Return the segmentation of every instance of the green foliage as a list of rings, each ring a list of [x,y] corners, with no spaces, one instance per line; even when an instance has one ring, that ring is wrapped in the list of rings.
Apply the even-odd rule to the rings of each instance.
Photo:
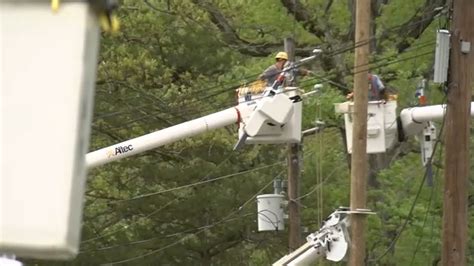
[[[403,265],[418,265],[435,258],[433,251],[441,249],[436,240],[440,236],[441,211],[441,178],[442,174],[437,168],[433,169],[434,186],[428,186],[423,178],[425,171],[420,165],[418,154],[410,154],[395,162],[387,169],[378,174],[379,188],[370,190],[368,200],[373,209],[377,210],[377,215],[369,219],[370,236],[368,245],[373,259],[383,264],[389,264],[394,261]],[[396,236],[400,237],[394,246],[389,249]],[[405,225],[407,218],[409,222]],[[412,214],[409,212],[413,208]]]

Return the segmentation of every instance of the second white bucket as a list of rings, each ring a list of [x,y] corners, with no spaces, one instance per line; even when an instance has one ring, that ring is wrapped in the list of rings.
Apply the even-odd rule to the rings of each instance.
[[[285,196],[278,194],[265,194],[257,196],[258,225],[258,231],[277,231],[284,230],[284,215],[283,208],[282,204]]]

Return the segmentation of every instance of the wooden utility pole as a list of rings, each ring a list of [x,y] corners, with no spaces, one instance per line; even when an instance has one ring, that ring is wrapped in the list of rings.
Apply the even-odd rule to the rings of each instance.
[[[351,161],[351,180],[350,209],[353,211],[366,208],[367,173],[367,154],[366,150],[367,142],[367,125],[368,93],[368,67],[370,24],[371,17],[370,6],[370,0],[355,0],[356,8],[355,43],[354,84],[354,109],[352,114],[353,120],[352,154]],[[352,214],[350,218],[351,220],[351,237],[349,265],[356,266],[365,265],[365,227],[366,219],[365,214]]]
[[[301,224],[299,200],[298,200],[300,188],[299,182],[300,172],[300,151],[301,147],[299,143],[293,143],[288,145],[288,153],[287,157],[288,163],[288,197],[289,201],[288,205],[289,225],[289,246],[290,252],[295,250],[301,246]],[[294,58],[295,44],[293,38],[285,38],[284,43],[285,50],[288,54],[290,61],[294,62]]]
[[[443,208],[442,247],[442,265],[465,265],[468,233],[468,218],[467,214],[469,169],[470,107],[471,96],[474,85],[474,0],[455,0],[453,4],[451,39],[451,49],[448,84],[447,111],[445,123],[445,174]]]

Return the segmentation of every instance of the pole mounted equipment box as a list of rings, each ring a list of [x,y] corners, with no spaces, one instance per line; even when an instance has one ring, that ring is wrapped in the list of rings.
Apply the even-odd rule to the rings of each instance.
[[[432,158],[434,150],[434,148],[437,138],[436,132],[436,128],[432,122],[427,122],[426,126],[425,127],[421,133],[419,134],[418,139],[420,143],[421,157],[423,166],[426,166],[431,158]]]
[[[284,217],[283,202],[285,197],[280,194],[266,194],[257,196],[258,228],[258,232],[267,231],[280,231],[284,230]]]
[[[447,81],[447,77],[449,64],[450,44],[450,32],[447,30],[438,30],[437,33],[436,44],[435,57],[434,72],[434,76],[433,81],[436,83],[443,83]]]
[[[88,149],[93,102],[93,94],[100,34],[97,16],[90,6],[89,1],[63,1],[56,13],[51,10],[51,0],[0,0],[1,58],[0,130],[1,134],[0,178],[0,253],[12,253],[18,256],[45,259],[69,259],[77,254],[80,241],[80,232],[86,175],[85,158]]]

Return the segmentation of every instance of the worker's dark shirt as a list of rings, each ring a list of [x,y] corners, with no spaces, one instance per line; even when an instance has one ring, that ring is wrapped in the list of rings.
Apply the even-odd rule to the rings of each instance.
[[[270,66],[259,76],[259,79],[265,80],[266,82],[266,86],[270,87],[271,86],[272,86],[275,81],[282,70],[278,69],[276,65],[274,64]]]

